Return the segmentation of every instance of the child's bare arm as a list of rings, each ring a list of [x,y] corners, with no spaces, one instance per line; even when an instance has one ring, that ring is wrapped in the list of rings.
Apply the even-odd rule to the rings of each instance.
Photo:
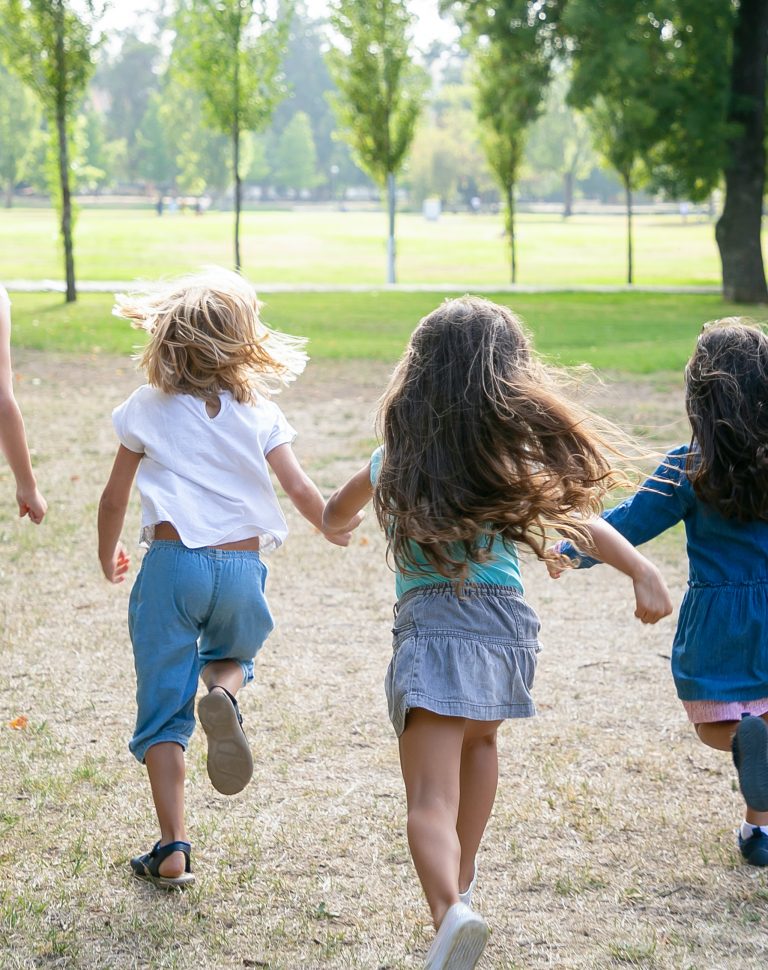
[[[107,485],[104,489],[100,500],[98,512],[98,555],[105,577],[114,584],[123,582],[130,563],[130,559],[120,539],[133,481],[143,454],[131,451],[120,444]]]
[[[11,359],[10,354],[10,302],[4,287],[0,287],[0,452],[4,453],[16,481],[16,496],[20,516],[28,516],[36,525],[41,522],[47,510],[47,503],[38,490],[30,459],[22,416],[13,392]]]
[[[366,506],[373,496],[373,488],[371,482],[371,469],[370,462],[353,476],[342,486],[333,493],[326,504],[323,519],[326,529],[332,529],[342,527],[354,517],[361,514],[361,510]]]
[[[593,548],[585,551],[630,577],[633,582],[636,601],[635,616],[644,623],[655,623],[672,612],[673,606],[669,592],[658,568],[649,560],[634,548],[631,543],[602,518],[593,518],[586,523],[593,542]],[[549,565],[550,573],[555,579],[560,573],[556,566]]]
[[[335,544],[345,546],[349,544],[351,533],[363,516],[350,516],[336,527],[325,526],[323,520],[325,502],[320,491],[301,466],[290,444],[284,444],[276,447],[269,452],[266,457],[277,478],[288,497],[302,516],[325,535],[328,540]]]

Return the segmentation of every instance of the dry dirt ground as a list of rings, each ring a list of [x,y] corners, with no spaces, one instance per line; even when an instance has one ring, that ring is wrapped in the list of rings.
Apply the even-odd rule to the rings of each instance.
[[[388,660],[393,584],[373,517],[369,516],[349,550],[330,546],[287,508],[293,534],[271,560],[268,593],[279,626],[258,658],[256,682],[241,697],[257,769],[251,786],[234,798],[219,796],[208,783],[199,733],[188,751],[188,819],[198,883],[191,892],[165,895],[131,879],[127,861],[157,838],[146,775],[126,751],[133,720],[133,670],[126,625],[128,585],[113,589],[101,579],[95,555],[95,512],[116,445],[108,416],[139,379],[128,362],[114,359],[58,357],[19,352],[17,388],[51,512],[41,528],[13,519],[11,476],[0,471],[0,964],[5,968],[354,968],[378,970],[420,967],[433,933],[408,854],[395,739],[387,718],[381,683]],[[673,619],[647,629],[633,619],[631,585],[605,568],[551,582],[540,563],[525,563],[529,598],[541,614],[543,646],[535,691],[540,716],[501,730],[499,797],[479,859],[478,906],[493,929],[482,967],[488,970],[633,967],[707,970],[764,968],[768,957],[768,874],[741,864],[732,834],[743,812],[728,757],[699,745],[675,697],[668,666]],[[380,365],[314,365],[280,403],[299,432],[296,451],[326,491],[365,461],[373,443],[372,411],[388,371]],[[602,406],[632,429],[653,424],[661,444],[684,440],[679,389],[646,381],[616,386],[603,395]],[[679,532],[652,545],[678,602],[686,578],[682,538]],[[124,537],[134,547],[138,508],[134,502]]]

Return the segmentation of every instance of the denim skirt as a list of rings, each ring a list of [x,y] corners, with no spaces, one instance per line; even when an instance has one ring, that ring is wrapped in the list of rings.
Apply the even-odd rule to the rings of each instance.
[[[396,604],[393,632],[393,655],[384,681],[391,721],[398,737],[403,732],[408,711],[413,708],[422,708],[437,714],[479,720],[498,720],[536,715],[531,693],[539,649],[538,633],[540,628],[538,616],[519,591],[512,587],[466,583],[460,596],[451,582],[410,589]]]

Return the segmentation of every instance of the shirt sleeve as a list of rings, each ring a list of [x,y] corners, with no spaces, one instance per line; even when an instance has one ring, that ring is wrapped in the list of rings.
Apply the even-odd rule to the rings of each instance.
[[[281,410],[278,406],[273,404],[274,412],[274,422],[266,443],[264,449],[264,454],[266,455],[275,448],[286,443],[290,444],[296,439],[297,433],[289,423]]]
[[[379,476],[383,459],[383,446],[380,446],[372,453],[370,461],[370,476],[371,484],[375,486]]]
[[[129,450],[135,453],[144,454],[145,446],[140,436],[139,415],[140,406],[137,396],[137,391],[124,402],[113,410],[112,415],[113,426],[120,443]]]
[[[685,471],[687,446],[669,452],[654,474],[646,479],[636,494],[609,510],[603,512],[602,517],[634,546],[638,546],[654,538],[685,518],[692,505],[692,494]],[[590,568],[601,560],[581,554],[568,540],[557,545],[557,551],[575,561],[578,568]]]

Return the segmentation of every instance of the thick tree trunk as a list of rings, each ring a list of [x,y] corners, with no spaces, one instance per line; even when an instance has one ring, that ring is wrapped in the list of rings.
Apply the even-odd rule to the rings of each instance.
[[[516,283],[517,271],[516,246],[515,223],[515,211],[514,188],[514,184],[507,184],[506,189],[507,223],[507,230],[509,238],[510,252],[511,283]]]
[[[634,281],[633,252],[633,227],[632,223],[633,209],[633,202],[631,181],[628,176],[623,176],[625,191],[627,222],[627,283],[631,285]]]
[[[723,212],[716,225],[716,237],[722,264],[723,296],[729,301],[749,303],[768,302],[768,295],[761,243],[762,209],[766,170],[766,156],[764,143],[766,99],[766,59],[768,55],[768,0],[740,0],[734,31],[728,121],[737,127],[729,145],[729,160],[725,169],[725,200]]]
[[[394,172],[388,172],[387,177],[388,224],[387,257],[387,283],[392,284],[396,283],[396,258],[395,235],[396,188],[395,177]]]

